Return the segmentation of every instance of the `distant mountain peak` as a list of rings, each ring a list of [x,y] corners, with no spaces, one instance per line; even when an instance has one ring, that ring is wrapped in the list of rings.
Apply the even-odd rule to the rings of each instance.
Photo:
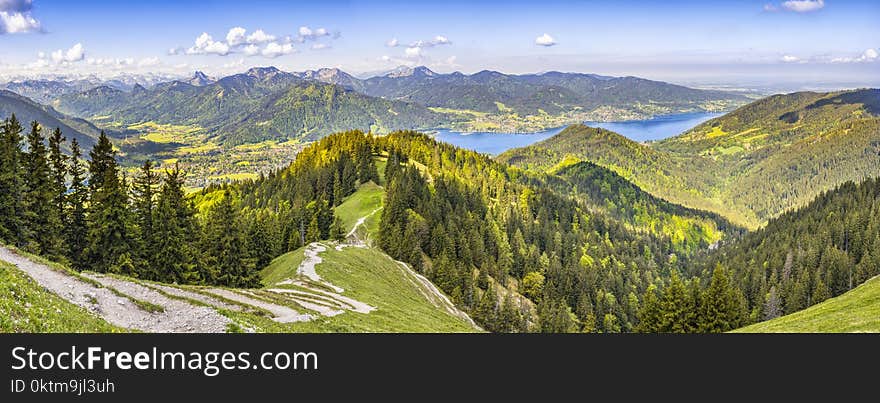
[[[279,69],[273,66],[268,67],[254,67],[248,70],[245,74],[249,76],[261,79],[270,78],[282,72]]]
[[[196,86],[201,86],[208,85],[217,81],[208,76],[204,73],[200,71],[195,71],[193,77],[187,82],[190,84]]]
[[[390,78],[410,77],[408,76],[421,77],[433,77],[439,75],[425,66],[410,67],[408,66],[399,66],[391,71],[384,76]]]

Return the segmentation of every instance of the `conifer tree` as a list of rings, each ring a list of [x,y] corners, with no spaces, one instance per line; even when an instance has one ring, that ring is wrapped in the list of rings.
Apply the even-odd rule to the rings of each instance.
[[[703,291],[699,305],[700,311],[700,321],[698,331],[704,333],[714,333],[725,332],[739,327],[742,323],[744,318],[740,316],[742,309],[739,305],[739,301],[733,288],[730,284],[726,269],[719,265],[714,269],[710,285]]]
[[[49,150],[49,163],[51,172],[51,176],[53,197],[52,203],[55,210],[55,217],[58,219],[52,220],[56,227],[51,231],[59,237],[64,237],[64,226],[67,197],[67,191],[66,178],[68,173],[67,160],[70,158],[62,152],[62,145],[66,140],[59,128],[55,128],[48,140]],[[57,254],[66,254],[63,250],[59,250]]]
[[[245,248],[245,244],[239,229],[238,215],[232,203],[232,195],[225,191],[222,199],[215,205],[209,215],[206,227],[206,240],[205,251],[208,263],[216,273],[216,284],[232,287],[252,287],[257,286],[259,282],[253,262],[248,260],[248,254]]]
[[[69,173],[71,180],[70,191],[67,197],[67,210],[65,222],[65,232],[67,247],[67,256],[75,270],[82,270],[86,268],[85,253],[88,243],[88,229],[86,217],[86,204],[88,197],[88,189],[84,182],[85,169],[80,161],[81,151],[77,139],[72,139],[71,144],[71,151],[69,169]]]
[[[21,133],[22,127],[14,114],[9,118],[5,120],[0,131],[0,240],[22,248],[25,243],[24,190],[23,171],[22,162],[23,158]]]
[[[166,170],[161,189],[158,195],[152,221],[153,245],[154,256],[151,260],[152,264],[152,271],[150,275],[157,280],[174,283],[191,283],[211,282],[210,274],[198,271],[199,251],[193,246],[197,238],[197,230],[194,215],[194,209],[187,203],[183,189],[183,174],[175,164],[174,170]]]
[[[55,191],[41,128],[38,122],[32,121],[31,129],[27,136],[28,151],[24,155],[23,165],[24,171],[24,201],[27,245],[30,251],[37,254],[42,254],[48,257],[56,257],[60,255],[63,240],[59,213],[53,204],[55,196]]]
[[[91,159],[89,167],[90,174],[89,181],[90,191],[88,214],[88,240],[87,257],[89,269],[99,272],[117,272],[127,274],[134,274],[127,271],[133,267],[132,258],[133,225],[130,213],[127,187],[124,178],[120,176],[113,149],[107,137],[102,133],[98,142],[90,153]]]
[[[140,174],[133,180],[132,193],[134,219],[138,229],[137,248],[140,252],[138,257],[141,262],[141,276],[145,278],[155,278],[159,268],[155,261],[156,253],[155,245],[157,241],[155,237],[153,226],[156,201],[156,188],[159,182],[158,174],[153,171],[153,163],[147,159],[142,166]]]

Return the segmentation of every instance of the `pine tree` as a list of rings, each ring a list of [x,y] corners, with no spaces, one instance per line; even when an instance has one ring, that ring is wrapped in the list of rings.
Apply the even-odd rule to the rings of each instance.
[[[563,298],[552,299],[545,296],[539,310],[540,331],[543,333],[573,333],[578,331],[578,326],[575,314],[571,310]]]
[[[340,242],[344,241],[346,236],[345,230],[343,224],[341,220],[338,216],[334,215],[334,219],[330,229],[330,239]]]
[[[250,228],[248,232],[247,238],[248,249],[255,260],[256,268],[261,269],[269,265],[274,258],[278,255],[278,242],[279,238],[278,231],[272,216],[265,214],[256,214],[252,217]]]
[[[194,209],[187,203],[183,189],[183,174],[176,165],[173,170],[166,170],[161,190],[158,195],[152,222],[153,244],[152,249],[155,255],[151,260],[153,266],[151,276],[156,280],[173,283],[195,283],[208,282],[212,279],[209,274],[198,270],[199,251],[195,248],[194,243],[197,238],[197,230],[194,215]]]
[[[0,132],[0,240],[22,248],[25,243],[24,191],[23,170],[22,164],[23,154],[21,146],[22,140],[21,135],[22,127],[13,113],[10,118],[6,119]]]
[[[91,191],[88,212],[88,246],[86,255],[89,269],[99,272],[119,272],[127,274],[135,274],[126,272],[131,267],[133,231],[133,224],[130,214],[127,187],[124,178],[120,177],[113,149],[103,132],[98,142],[90,153],[91,159],[89,168],[90,174],[89,182]]]
[[[725,332],[739,327],[745,319],[740,316],[742,310],[734,290],[730,284],[729,278],[725,269],[719,265],[714,270],[710,284],[702,293],[700,305],[700,321],[698,331],[704,333],[714,333]]]
[[[205,250],[209,264],[216,273],[216,284],[232,287],[258,287],[259,281],[253,262],[249,261],[244,241],[239,230],[238,214],[232,203],[232,197],[228,192],[224,192],[222,199],[215,205],[209,215],[206,227],[206,241]]]
[[[63,239],[66,235],[64,226],[67,200],[67,190],[66,179],[68,172],[67,161],[69,157],[64,154],[61,149],[63,144],[66,140],[59,128],[56,128],[52,133],[48,141],[49,147],[49,161],[51,174],[53,198],[52,203],[55,210],[53,222],[55,226],[52,233]],[[56,255],[67,255],[63,247],[59,247]]]
[[[23,165],[24,171],[24,182],[25,186],[24,199],[27,244],[30,251],[50,257],[56,257],[61,254],[62,242],[61,225],[59,213],[53,204],[56,192],[54,186],[47,156],[47,151],[39,122],[33,121],[31,125],[31,129],[27,136],[28,151],[24,155]]]
[[[86,204],[88,196],[88,190],[84,182],[85,170],[80,160],[81,152],[77,139],[72,139],[71,144],[71,152],[69,168],[69,174],[71,179],[70,192],[67,196],[67,202],[68,208],[65,221],[65,231],[67,247],[67,256],[73,268],[77,270],[86,269],[85,252],[87,245],[88,230],[86,216]]]
[[[89,186],[90,194],[94,195],[103,185],[103,181],[105,177],[105,173],[111,170],[115,172],[117,169],[117,163],[115,159],[116,154],[110,141],[102,130],[97,142],[93,147],[89,154]]]
[[[138,258],[142,263],[139,275],[144,278],[155,279],[160,268],[154,260],[157,255],[155,246],[157,241],[154,232],[153,225],[156,201],[156,188],[159,182],[158,174],[154,172],[152,162],[148,160],[142,165],[140,174],[133,182],[132,191],[133,209],[134,219],[138,229],[137,248],[140,252]]]

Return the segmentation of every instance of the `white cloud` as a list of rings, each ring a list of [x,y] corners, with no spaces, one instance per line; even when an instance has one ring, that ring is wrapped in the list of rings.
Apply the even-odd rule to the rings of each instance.
[[[323,28],[317,28],[313,29],[307,26],[301,26],[298,30],[298,37],[297,39],[301,42],[307,40],[315,40],[321,37],[328,36],[331,34],[327,29]]]
[[[177,47],[173,47],[175,48],[170,48],[167,52],[168,55],[176,55],[184,53],[185,50],[183,48]]]
[[[235,46],[240,44],[244,42],[246,32],[245,28],[241,27],[232,27],[228,32],[226,36],[226,41],[229,46]]]
[[[535,40],[535,44],[539,46],[543,46],[548,47],[556,45],[557,43],[553,37],[546,33],[542,34],[544,35],[538,36]]]
[[[399,44],[399,42],[397,38],[393,38],[386,42],[385,46],[388,47],[397,47]]]
[[[224,56],[228,54],[230,50],[229,45],[221,41],[214,41],[211,35],[204,32],[195,40],[195,45],[187,49],[185,53],[190,55],[207,54],[214,54]]]
[[[277,38],[273,35],[267,34],[262,29],[258,29],[247,37],[247,43],[252,44],[260,44],[273,41]]]
[[[801,61],[802,60],[798,57],[790,55],[783,55],[781,59],[782,62],[788,63],[792,63]]]
[[[451,45],[452,43],[447,37],[440,35],[436,35],[433,39],[429,40],[418,40],[414,42],[410,43],[409,48],[429,48],[440,45]]]
[[[447,37],[441,35],[437,35],[431,42],[435,45],[442,45],[451,44],[451,43]]]
[[[41,23],[33,17],[31,13],[32,5],[32,0],[0,0],[0,34],[36,32],[41,30]]]
[[[763,6],[763,11],[768,12],[774,12],[778,11],[778,7],[771,3],[768,3]]]
[[[405,56],[408,58],[418,58],[424,55],[421,47],[407,47],[405,50]]]
[[[245,55],[249,56],[253,56],[258,54],[259,52],[259,47],[255,45],[251,44],[246,46],[242,50]]]
[[[65,51],[60,49],[52,52],[50,56],[52,61],[57,64],[78,62],[83,60],[85,56],[85,52],[83,47],[81,43],[77,43],[70,48]]]
[[[261,54],[266,57],[270,58],[274,58],[283,55],[289,54],[295,52],[291,44],[280,44],[276,42],[271,42],[262,50]]]
[[[160,58],[156,57],[147,57],[149,58],[145,58],[141,59],[138,63],[138,66],[145,67],[156,66],[161,64]]]
[[[824,0],[790,0],[782,3],[782,8],[786,9],[786,10],[800,13],[805,12],[809,12],[816,11],[820,9],[824,8],[825,4]]]
[[[859,57],[840,57],[832,59],[830,63],[857,63],[874,62],[880,60],[880,54],[877,50],[873,48],[869,48],[862,53]]]
[[[312,51],[313,50],[322,50],[329,49],[330,47],[330,45],[323,43],[316,43],[311,46]]]

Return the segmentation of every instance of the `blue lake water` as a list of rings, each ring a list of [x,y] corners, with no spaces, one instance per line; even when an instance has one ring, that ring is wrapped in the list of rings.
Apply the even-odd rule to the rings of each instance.
[[[685,113],[683,114],[662,115],[651,119],[630,121],[612,122],[584,122],[587,126],[604,128],[616,132],[633,140],[641,142],[651,140],[659,140],[677,135],[705,121],[723,114],[724,113]],[[564,126],[540,132],[523,134],[481,132],[465,133],[442,129],[436,129],[435,139],[464,148],[493,155],[501,153],[512,148],[523,147],[549,138],[563,130]]]

